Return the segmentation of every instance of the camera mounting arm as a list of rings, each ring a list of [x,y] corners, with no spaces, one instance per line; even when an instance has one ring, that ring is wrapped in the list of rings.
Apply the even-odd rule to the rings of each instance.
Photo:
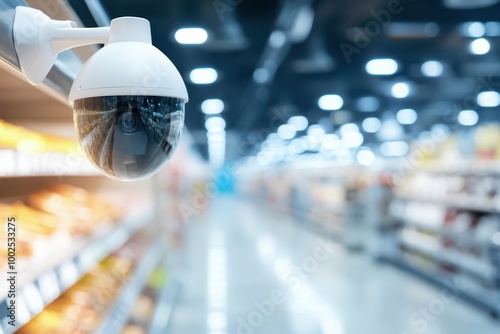
[[[91,28],[78,28],[75,22],[53,20],[42,12],[33,8],[18,6],[16,10],[13,29],[14,42],[21,70],[29,82],[36,85],[42,82],[45,78],[57,59],[57,55],[63,51],[80,46],[95,44],[106,44],[119,41],[139,41],[151,44],[151,35],[149,22],[144,19],[132,17],[125,17],[113,20],[111,27]]]

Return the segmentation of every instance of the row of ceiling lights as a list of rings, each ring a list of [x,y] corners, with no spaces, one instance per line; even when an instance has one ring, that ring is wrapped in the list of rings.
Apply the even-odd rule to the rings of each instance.
[[[204,114],[212,116],[206,120],[205,125],[207,131],[208,153],[210,163],[214,168],[218,168],[222,167],[225,161],[226,145],[226,122],[220,115],[223,111],[225,106],[223,101],[219,99],[206,99],[201,105],[201,109]],[[174,36],[177,42],[181,44],[187,44],[196,45],[205,43],[208,39],[208,35],[207,31],[201,28],[183,28],[176,31]],[[212,84],[217,81],[219,76],[217,71],[213,68],[207,67],[193,69],[189,74],[189,79],[193,84],[202,85],[207,85]]]
[[[360,165],[368,166],[375,162],[375,155],[371,148],[362,146],[363,142],[363,137],[358,126],[352,123],[347,123],[339,129],[338,134],[327,134],[321,126],[317,125],[310,126],[307,131],[307,135],[288,141],[284,140],[277,134],[271,134],[264,143],[260,151],[255,157],[248,158],[262,166],[267,166],[271,164],[283,161],[293,161],[299,159],[303,152],[307,155],[303,156],[308,159],[309,154],[320,155],[326,158],[330,158],[335,157],[349,164],[353,163],[348,159],[355,158]],[[406,141],[400,140],[389,139],[378,145],[378,150],[381,155],[387,157],[400,157],[409,153],[409,145]],[[435,126],[431,132],[438,131],[450,131],[444,126]],[[306,153],[308,151],[318,153]],[[383,123],[390,123],[390,121],[386,121]]]
[[[384,59],[373,59],[368,62],[365,67],[367,72],[372,75],[383,75],[387,76],[395,74],[399,68],[398,62],[393,59],[388,58]],[[207,36],[206,31],[200,28],[184,28],[178,30],[175,35],[177,40],[181,43],[189,44],[203,43]],[[218,78],[218,74],[216,70],[212,68],[198,68],[191,71],[189,76],[192,83],[197,84],[210,84],[215,82]],[[324,95],[318,101],[318,105],[321,109],[329,111],[341,109],[344,104],[342,97],[338,95]],[[423,75],[429,77],[435,77],[440,76],[443,72],[443,64],[435,59],[422,63],[421,70]],[[479,106],[495,107],[500,104],[500,95],[495,92],[484,92],[478,99]],[[216,99],[211,99],[206,101],[202,105],[202,111],[206,114],[217,114],[223,111],[224,107],[223,101]],[[391,88],[391,94],[396,98],[405,98],[410,95],[411,89],[410,85],[405,82],[397,82]],[[479,22],[465,23],[463,29],[471,36],[479,36],[484,34],[485,29],[483,24]],[[365,111],[374,111],[370,105],[378,105],[378,101],[371,97],[367,97],[364,103],[360,99],[360,107],[367,106]],[[480,39],[472,42],[471,49],[477,50],[485,47],[484,41]]]
[[[207,135],[209,142],[209,154],[212,160],[219,162],[224,161],[225,136],[225,121],[219,116],[207,119]],[[463,31],[465,36],[478,38],[469,43],[470,52],[477,55],[487,54],[491,48],[489,41],[484,38],[479,38],[485,35],[487,25],[491,35],[493,24],[488,22],[486,26],[479,22],[463,24]],[[399,66],[396,60],[388,58],[386,59],[373,59],[367,63],[365,69],[370,75],[393,75],[398,71]],[[201,28],[182,28],[175,33],[176,40],[182,44],[204,44],[208,38],[207,32]],[[211,84],[218,80],[218,72],[212,68],[199,68],[191,71],[189,76],[192,83],[197,84]],[[297,132],[305,130],[299,123],[294,124],[294,122],[302,122],[307,128],[307,118],[299,116],[280,127],[278,133],[282,139],[293,139]],[[322,109],[328,111],[340,110],[345,102],[340,95],[330,94],[319,97],[318,106]],[[421,65],[421,73],[427,77],[437,77],[443,74],[444,68],[443,64],[436,60],[429,60]],[[201,104],[201,111],[208,115],[219,115],[224,109],[224,102],[219,99],[208,99]],[[483,92],[478,95],[477,100],[479,106],[488,107],[495,107],[500,105],[500,95],[496,92]],[[397,113],[396,118],[401,125],[413,124],[417,119],[417,113],[411,109],[402,109]],[[477,112],[470,110],[463,110],[458,117],[459,124],[470,126],[475,125],[479,118]],[[376,111],[379,105],[378,100],[374,97],[363,97],[358,100],[359,111]],[[408,83],[399,82],[392,85],[391,92],[395,98],[406,98],[410,93],[411,88]],[[371,117],[363,121],[363,130],[370,133],[374,133],[380,130],[382,123],[376,118]],[[346,146],[359,147],[364,141],[361,133],[353,131],[354,135],[344,134]],[[214,119],[214,123],[224,123],[221,131],[217,132],[210,125],[210,119]]]
[[[333,94],[322,95],[318,100],[318,107],[325,111],[334,111],[342,109],[344,105],[344,99],[339,95]],[[500,106],[500,94],[495,91],[483,91],[478,94],[476,99],[478,106],[488,108],[496,107]],[[357,106],[360,111],[365,112],[373,112],[378,110],[380,103],[376,97],[367,96],[358,99]],[[391,88],[391,92],[395,98],[403,98],[409,95],[410,89],[410,85],[403,82],[395,83]]]
[[[219,168],[223,165],[225,160],[226,142],[226,122],[222,117],[218,116],[214,116],[207,119],[205,125],[207,132],[208,148],[209,160],[211,165],[215,168]]]
[[[354,149],[361,147],[364,142],[364,137],[361,132],[359,127],[353,123],[349,123],[342,125],[339,129],[338,134],[327,134],[323,128],[319,125],[309,125],[307,119],[302,116],[295,116],[290,118],[288,122],[279,127],[276,133],[269,136],[264,145],[269,142],[288,142],[296,148],[296,153],[302,153],[308,149],[312,149],[320,143],[323,150],[334,150],[340,147]],[[394,140],[403,134],[402,127],[391,118],[382,122],[377,117],[368,117],[362,123],[362,129],[367,133],[375,133],[380,134],[380,139],[387,140],[381,144],[380,150],[383,155],[388,156],[399,156],[407,154],[408,150],[408,144],[400,140]],[[478,123],[479,117],[475,111],[471,110],[465,110],[460,112],[457,119],[460,124],[466,126],[472,126]],[[401,125],[412,124],[417,120],[417,113],[412,109],[402,109],[396,114],[396,119]],[[297,138],[297,133],[306,130],[307,135]],[[302,147],[304,150],[299,150],[297,146]],[[385,133],[379,133],[382,129]]]
[[[302,141],[314,143],[321,139],[321,146],[323,150],[333,150],[342,146],[346,148],[359,148],[363,143],[364,139],[356,124],[350,123],[343,125],[339,130],[340,138],[335,134],[326,134],[322,127],[315,125],[309,126],[306,118],[302,116],[295,116],[279,128],[277,134],[281,140],[289,141],[289,146],[294,148],[291,153],[300,153],[303,149],[297,150],[296,146],[304,147]],[[481,55],[488,53],[491,48],[489,41],[481,37],[486,34],[490,36],[500,36],[500,23],[494,22],[484,24],[477,22],[463,24],[463,35],[477,38],[469,43],[469,50],[472,54]],[[398,62],[393,59],[373,59],[367,63],[365,68],[368,74],[375,75],[392,75],[398,72],[399,68]],[[393,140],[380,143],[379,152],[383,155],[389,157],[405,156],[409,151],[409,144],[404,141]],[[321,96],[318,100],[318,105],[322,110],[329,111],[340,110],[344,105],[344,100],[340,95],[329,94]],[[421,74],[426,77],[440,77],[444,71],[444,67],[442,63],[436,60],[428,60],[421,65]],[[477,94],[477,104],[482,107],[496,107],[500,105],[500,93],[492,91],[487,91]],[[380,103],[376,97],[367,96],[358,99],[358,107],[360,111],[371,112],[378,110]],[[414,109],[402,109],[396,113],[396,120],[403,125],[413,124],[417,121],[418,115]],[[480,117],[475,110],[464,110],[459,113],[457,120],[461,125],[470,126],[476,125]],[[372,165],[375,160],[375,155],[370,148],[362,148],[357,150],[356,159],[360,165]],[[378,133],[384,124],[377,117],[368,117],[362,123],[363,130],[368,133]],[[391,93],[396,98],[405,98],[410,94],[411,86],[406,82],[397,82],[391,88]],[[265,149],[252,159],[258,159],[266,165],[265,157],[266,153]],[[295,138],[297,132],[307,129],[307,135],[300,138]],[[295,125],[297,121],[301,123],[300,131]]]

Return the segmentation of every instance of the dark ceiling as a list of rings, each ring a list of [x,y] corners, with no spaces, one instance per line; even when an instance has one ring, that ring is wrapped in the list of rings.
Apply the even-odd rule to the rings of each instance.
[[[153,43],[173,61],[185,79],[190,96],[186,111],[186,124],[197,141],[201,152],[206,156],[205,116],[199,108],[203,100],[217,97],[226,103],[223,116],[227,123],[228,141],[234,148],[228,150],[227,159],[234,159],[251,152],[267,134],[295,114],[307,116],[310,124],[320,123],[331,132],[348,119],[359,124],[366,117],[382,117],[403,108],[413,108],[418,112],[419,121],[404,130],[416,134],[438,123],[453,123],[447,116],[447,111],[462,103],[465,97],[475,93],[481,78],[493,75],[492,80],[500,81],[499,50],[498,36],[489,38],[493,49],[488,54],[480,56],[469,54],[468,44],[472,39],[461,34],[460,27],[465,22],[474,21],[487,22],[500,20],[500,4],[480,8],[452,9],[445,6],[445,2],[472,5],[495,0],[377,0],[172,0],[166,1],[144,0],[101,0],[102,5],[110,18],[122,16],[146,17],[152,23]],[[306,40],[299,43],[287,40],[273,49],[268,42],[273,31],[291,31],[304,6],[311,6],[315,13],[313,26]],[[196,26],[205,28],[211,37],[218,36],[219,40],[196,46],[179,45],[172,36],[178,28]],[[374,58],[394,58],[400,65],[397,74],[390,76],[371,76],[365,72],[365,63]],[[317,103],[319,96],[330,93],[342,95],[347,117],[336,119],[335,114],[319,110]],[[208,66],[219,70],[219,80],[211,85],[193,85],[187,78],[191,69]],[[420,65],[431,58],[443,62],[445,70],[440,78],[427,78],[420,73]],[[395,99],[390,94],[390,86],[396,81],[412,82],[414,94],[405,99]],[[369,113],[358,111],[357,100],[364,96],[376,96],[381,103],[376,111]],[[70,2],[87,26],[96,25],[84,2],[74,0]],[[257,68],[267,66],[271,69],[271,81],[257,84],[252,77]],[[479,109],[482,120],[500,119],[497,108]],[[361,41],[357,28],[362,30],[371,29],[372,37]],[[367,134],[366,141],[376,140]]]

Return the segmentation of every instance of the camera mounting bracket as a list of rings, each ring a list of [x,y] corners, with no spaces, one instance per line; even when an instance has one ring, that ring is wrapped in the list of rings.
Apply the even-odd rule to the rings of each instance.
[[[72,21],[61,21],[52,19],[39,10],[27,7],[17,6],[16,10],[13,28],[13,35],[15,47],[21,69],[29,82],[36,85],[43,81],[56,61],[57,55],[63,51],[80,46],[95,44],[107,44],[122,41],[139,41],[151,44],[151,35],[149,22],[144,19],[132,17],[125,17],[113,20],[110,27],[90,28],[78,28],[76,23]]]

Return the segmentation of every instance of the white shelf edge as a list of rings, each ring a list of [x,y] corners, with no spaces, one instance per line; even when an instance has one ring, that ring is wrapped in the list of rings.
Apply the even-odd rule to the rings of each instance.
[[[459,287],[452,286],[444,279],[438,275],[434,273],[428,272],[416,266],[409,261],[400,258],[400,257],[391,256],[384,258],[390,262],[395,263],[400,266],[406,267],[415,272],[417,272],[421,275],[428,277],[432,280],[453,290],[457,290],[459,291],[468,298],[487,306],[490,309],[495,311],[498,316],[500,313],[500,302],[486,299],[481,295],[475,292],[471,292],[466,289],[463,289]]]
[[[423,254],[431,257],[435,260],[447,263],[466,271],[474,274],[478,276],[487,281],[493,281],[497,279],[486,275],[483,271],[476,268],[469,267],[457,261],[452,259],[453,256],[449,255],[443,255],[447,253],[442,251],[435,252],[431,251],[419,246],[400,240],[401,245]],[[484,264],[494,271],[492,266],[488,264],[488,265]]]
[[[437,227],[429,226],[425,224],[418,220],[398,215],[391,214],[395,219],[403,222],[403,226],[413,228],[419,229],[434,233],[440,237],[449,237],[456,241],[457,238],[460,237],[460,233],[449,230],[447,230],[441,226]],[[493,241],[488,242],[484,242],[473,240],[469,241],[466,241],[466,243],[475,245],[479,247],[493,247],[498,246],[493,243]]]
[[[500,209],[493,205],[488,205],[484,206],[467,204],[465,200],[459,201],[455,201],[443,200],[442,198],[417,196],[408,194],[396,193],[395,196],[395,200],[410,202],[431,203],[435,204],[440,205],[446,208],[453,208],[465,210],[478,211],[493,213],[499,213]],[[484,198],[483,200],[492,200],[490,199]],[[472,196],[469,198],[473,198]]]
[[[94,173],[75,173],[57,174],[59,173],[47,174],[44,173],[40,174],[18,174],[0,175],[0,179],[5,179],[26,178],[35,178],[39,177],[42,178],[55,177],[59,178],[70,177],[97,177],[104,176],[98,172]]]

